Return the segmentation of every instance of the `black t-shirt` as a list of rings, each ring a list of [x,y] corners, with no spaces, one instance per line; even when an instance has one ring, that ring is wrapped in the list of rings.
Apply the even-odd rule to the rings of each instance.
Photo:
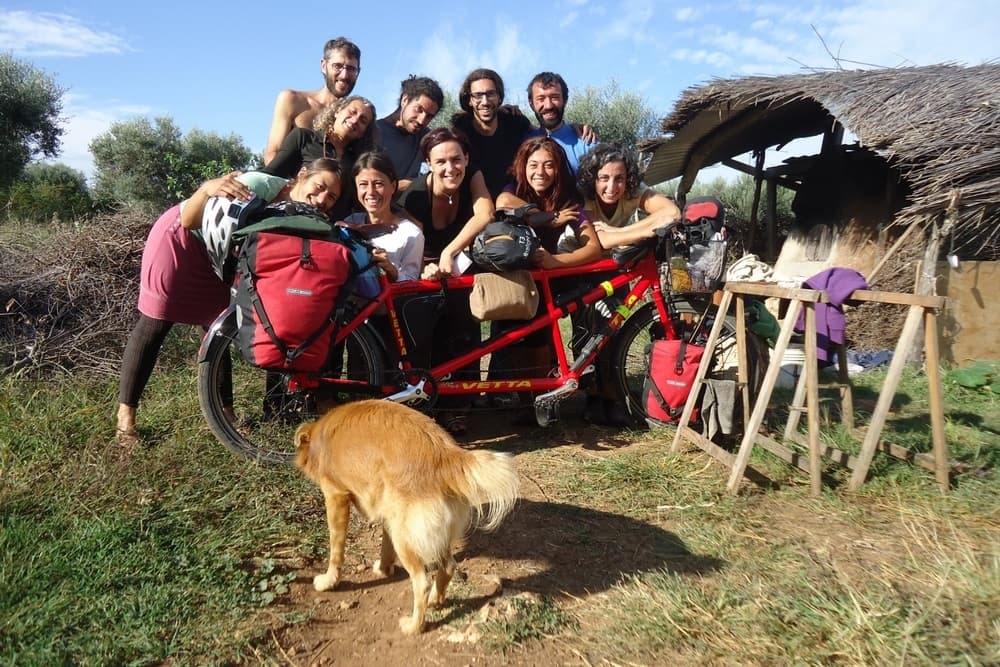
[[[510,114],[502,111],[497,114],[498,128],[492,136],[485,136],[475,131],[471,114],[465,113],[458,116],[453,120],[453,127],[461,131],[468,137],[470,145],[470,156],[479,166],[483,173],[487,188],[491,197],[495,200],[511,180],[509,170],[513,163],[514,158],[526,134],[531,128],[531,122],[524,116]]]
[[[417,134],[411,134],[397,127],[392,116],[375,121],[379,135],[380,150],[387,153],[397,173],[398,178],[404,180],[413,180],[420,174],[420,166],[423,161],[423,157],[420,150],[420,142],[430,129],[426,128]]]
[[[437,262],[443,250],[457,235],[474,214],[470,182],[473,175],[478,169],[470,164],[466,169],[465,177],[456,194],[458,201],[455,219],[448,223],[442,222],[443,226],[435,225],[432,216],[431,194],[428,188],[428,176],[422,176],[413,180],[409,187],[401,193],[398,203],[416,219],[422,223],[425,240],[424,255],[427,260]]]

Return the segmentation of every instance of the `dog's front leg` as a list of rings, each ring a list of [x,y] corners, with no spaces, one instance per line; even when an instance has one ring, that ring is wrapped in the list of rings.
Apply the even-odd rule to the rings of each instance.
[[[396,554],[391,537],[384,524],[382,525],[382,539],[380,553],[380,558],[373,564],[373,571],[380,576],[389,577],[394,573],[396,558]]]
[[[321,485],[324,494],[330,539],[329,563],[327,573],[313,577],[314,588],[318,591],[331,590],[339,581],[341,568],[343,561],[345,544],[350,508],[350,498],[349,494],[339,491],[324,481]]]
[[[403,633],[409,635],[420,633],[423,629],[428,599],[429,584],[424,563],[416,553],[405,543],[396,545],[400,564],[408,571],[411,581],[413,596],[413,607],[412,616],[404,617],[399,620],[399,626]]]

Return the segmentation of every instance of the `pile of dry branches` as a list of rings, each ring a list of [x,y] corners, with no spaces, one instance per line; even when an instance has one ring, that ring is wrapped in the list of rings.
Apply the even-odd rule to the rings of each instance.
[[[117,375],[125,342],[135,321],[142,248],[152,220],[135,214],[115,214],[84,222],[46,227],[27,226],[5,230],[6,241],[0,242],[0,372],[28,374],[38,376],[55,373],[81,373],[103,377]]]

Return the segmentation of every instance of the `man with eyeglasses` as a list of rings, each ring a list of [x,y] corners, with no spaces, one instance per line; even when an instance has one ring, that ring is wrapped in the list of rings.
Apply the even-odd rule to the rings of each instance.
[[[444,94],[438,83],[427,77],[411,75],[401,82],[401,92],[397,109],[391,114],[375,122],[380,138],[381,150],[388,154],[396,171],[399,182],[398,189],[401,193],[420,173],[423,160],[420,143],[429,130],[429,125],[444,103]]]
[[[324,76],[325,86],[315,91],[281,90],[276,99],[271,126],[263,158],[264,165],[268,163],[281,146],[283,140],[294,126],[311,129],[317,113],[338,99],[348,96],[353,90],[360,72],[361,51],[356,44],[344,37],[338,37],[327,42],[324,48],[324,56],[321,62],[321,70]]]
[[[462,110],[452,117],[452,126],[467,135],[470,145],[470,157],[481,169],[490,195],[495,199],[509,182],[508,171],[524,136],[531,128],[531,122],[520,113],[502,105],[504,98],[504,84],[499,74],[492,69],[480,68],[469,73],[460,88],[459,103]]]

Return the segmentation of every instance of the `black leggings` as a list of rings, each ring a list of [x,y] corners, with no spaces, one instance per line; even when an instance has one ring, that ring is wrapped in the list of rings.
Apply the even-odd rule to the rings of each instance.
[[[137,407],[142,394],[148,382],[162,346],[174,323],[168,321],[153,319],[141,313],[129,337],[124,351],[120,375],[119,402],[132,407]],[[232,389],[231,366],[228,357],[223,360],[224,365],[221,392],[223,402],[227,405],[232,405]]]

